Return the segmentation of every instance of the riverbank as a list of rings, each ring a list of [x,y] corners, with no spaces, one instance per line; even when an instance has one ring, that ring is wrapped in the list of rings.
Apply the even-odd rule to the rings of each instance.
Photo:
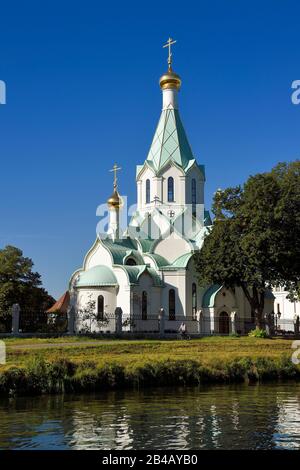
[[[250,338],[235,338],[213,337],[187,341],[129,340],[100,340],[66,341],[23,339],[6,341],[7,351],[7,364],[0,366],[0,394],[5,396],[20,395],[38,395],[52,393],[62,393],[93,392],[110,389],[137,388],[153,386],[183,386],[216,383],[261,382],[293,379],[300,380],[300,367],[293,364],[291,360],[291,341]]]

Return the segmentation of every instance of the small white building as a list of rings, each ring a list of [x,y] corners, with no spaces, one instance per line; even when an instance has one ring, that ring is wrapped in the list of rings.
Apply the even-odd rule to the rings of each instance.
[[[99,236],[86,255],[82,267],[73,274],[70,281],[71,304],[76,311],[75,330],[80,332],[84,327],[84,321],[80,315],[90,304],[100,322],[94,321],[90,324],[92,330],[115,331],[114,312],[118,306],[123,310],[123,318],[131,319],[124,323],[124,328],[144,332],[155,332],[158,328],[158,314],[162,308],[165,313],[165,330],[171,332],[177,331],[180,323],[184,320],[190,333],[210,334],[215,333],[228,334],[234,330],[243,333],[252,328],[250,307],[241,290],[230,291],[221,286],[215,285],[203,289],[199,287],[193,261],[193,253],[201,248],[208,226],[212,224],[209,213],[204,206],[205,169],[203,164],[199,164],[189,144],[178,110],[178,92],[181,86],[181,79],[172,69],[169,62],[169,70],[160,79],[162,94],[162,111],[147,158],[142,165],[138,165],[136,173],[137,195],[137,208],[125,233],[120,233],[119,219],[122,208],[122,199],[118,193],[116,173],[113,194],[108,200],[110,215],[109,227],[105,236]],[[272,293],[266,293],[265,312],[279,311],[288,318],[300,313],[299,307],[288,302],[283,292],[274,292],[275,302]]]

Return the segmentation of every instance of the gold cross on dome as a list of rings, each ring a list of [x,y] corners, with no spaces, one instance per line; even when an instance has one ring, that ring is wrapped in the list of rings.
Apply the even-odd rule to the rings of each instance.
[[[115,163],[112,169],[108,170],[111,172],[114,172],[114,189],[118,188],[117,187],[117,171],[121,170],[122,168],[120,167]]]
[[[169,69],[171,68],[172,60],[172,58],[171,45],[175,44],[177,41],[169,37],[169,38],[165,45],[163,45],[163,49],[164,48],[168,47],[168,61]]]

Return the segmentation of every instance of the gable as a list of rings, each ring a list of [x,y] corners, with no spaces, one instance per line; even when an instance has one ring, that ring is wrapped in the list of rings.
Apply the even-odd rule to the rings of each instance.
[[[192,251],[192,247],[190,243],[180,236],[174,232],[166,238],[159,240],[155,247],[153,251],[154,253],[164,257],[169,263],[172,263],[181,256]]]
[[[84,262],[84,269],[87,270],[95,266],[100,265],[112,266],[112,258],[110,254],[106,248],[97,240],[93,246],[89,251],[86,256]]]

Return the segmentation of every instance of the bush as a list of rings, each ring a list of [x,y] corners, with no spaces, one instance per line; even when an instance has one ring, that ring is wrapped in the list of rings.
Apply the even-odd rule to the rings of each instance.
[[[261,329],[256,328],[256,329],[250,331],[248,334],[249,337],[262,338],[268,338],[268,335],[266,331],[267,330]]]
[[[164,386],[184,386],[219,383],[226,383],[251,382],[286,379],[300,379],[300,368],[292,363],[290,356],[286,355],[279,358],[263,357],[254,358],[250,357],[238,357],[233,359],[215,358],[206,363],[189,359],[164,359],[157,361],[142,362],[129,365],[114,363],[98,363],[97,361],[87,360],[77,363],[65,358],[55,358],[51,361],[45,361],[42,356],[36,356],[19,368],[13,367],[3,370],[0,374],[0,393],[7,396],[20,395],[39,395],[49,393],[78,392],[96,392],[111,389],[116,389]]]

